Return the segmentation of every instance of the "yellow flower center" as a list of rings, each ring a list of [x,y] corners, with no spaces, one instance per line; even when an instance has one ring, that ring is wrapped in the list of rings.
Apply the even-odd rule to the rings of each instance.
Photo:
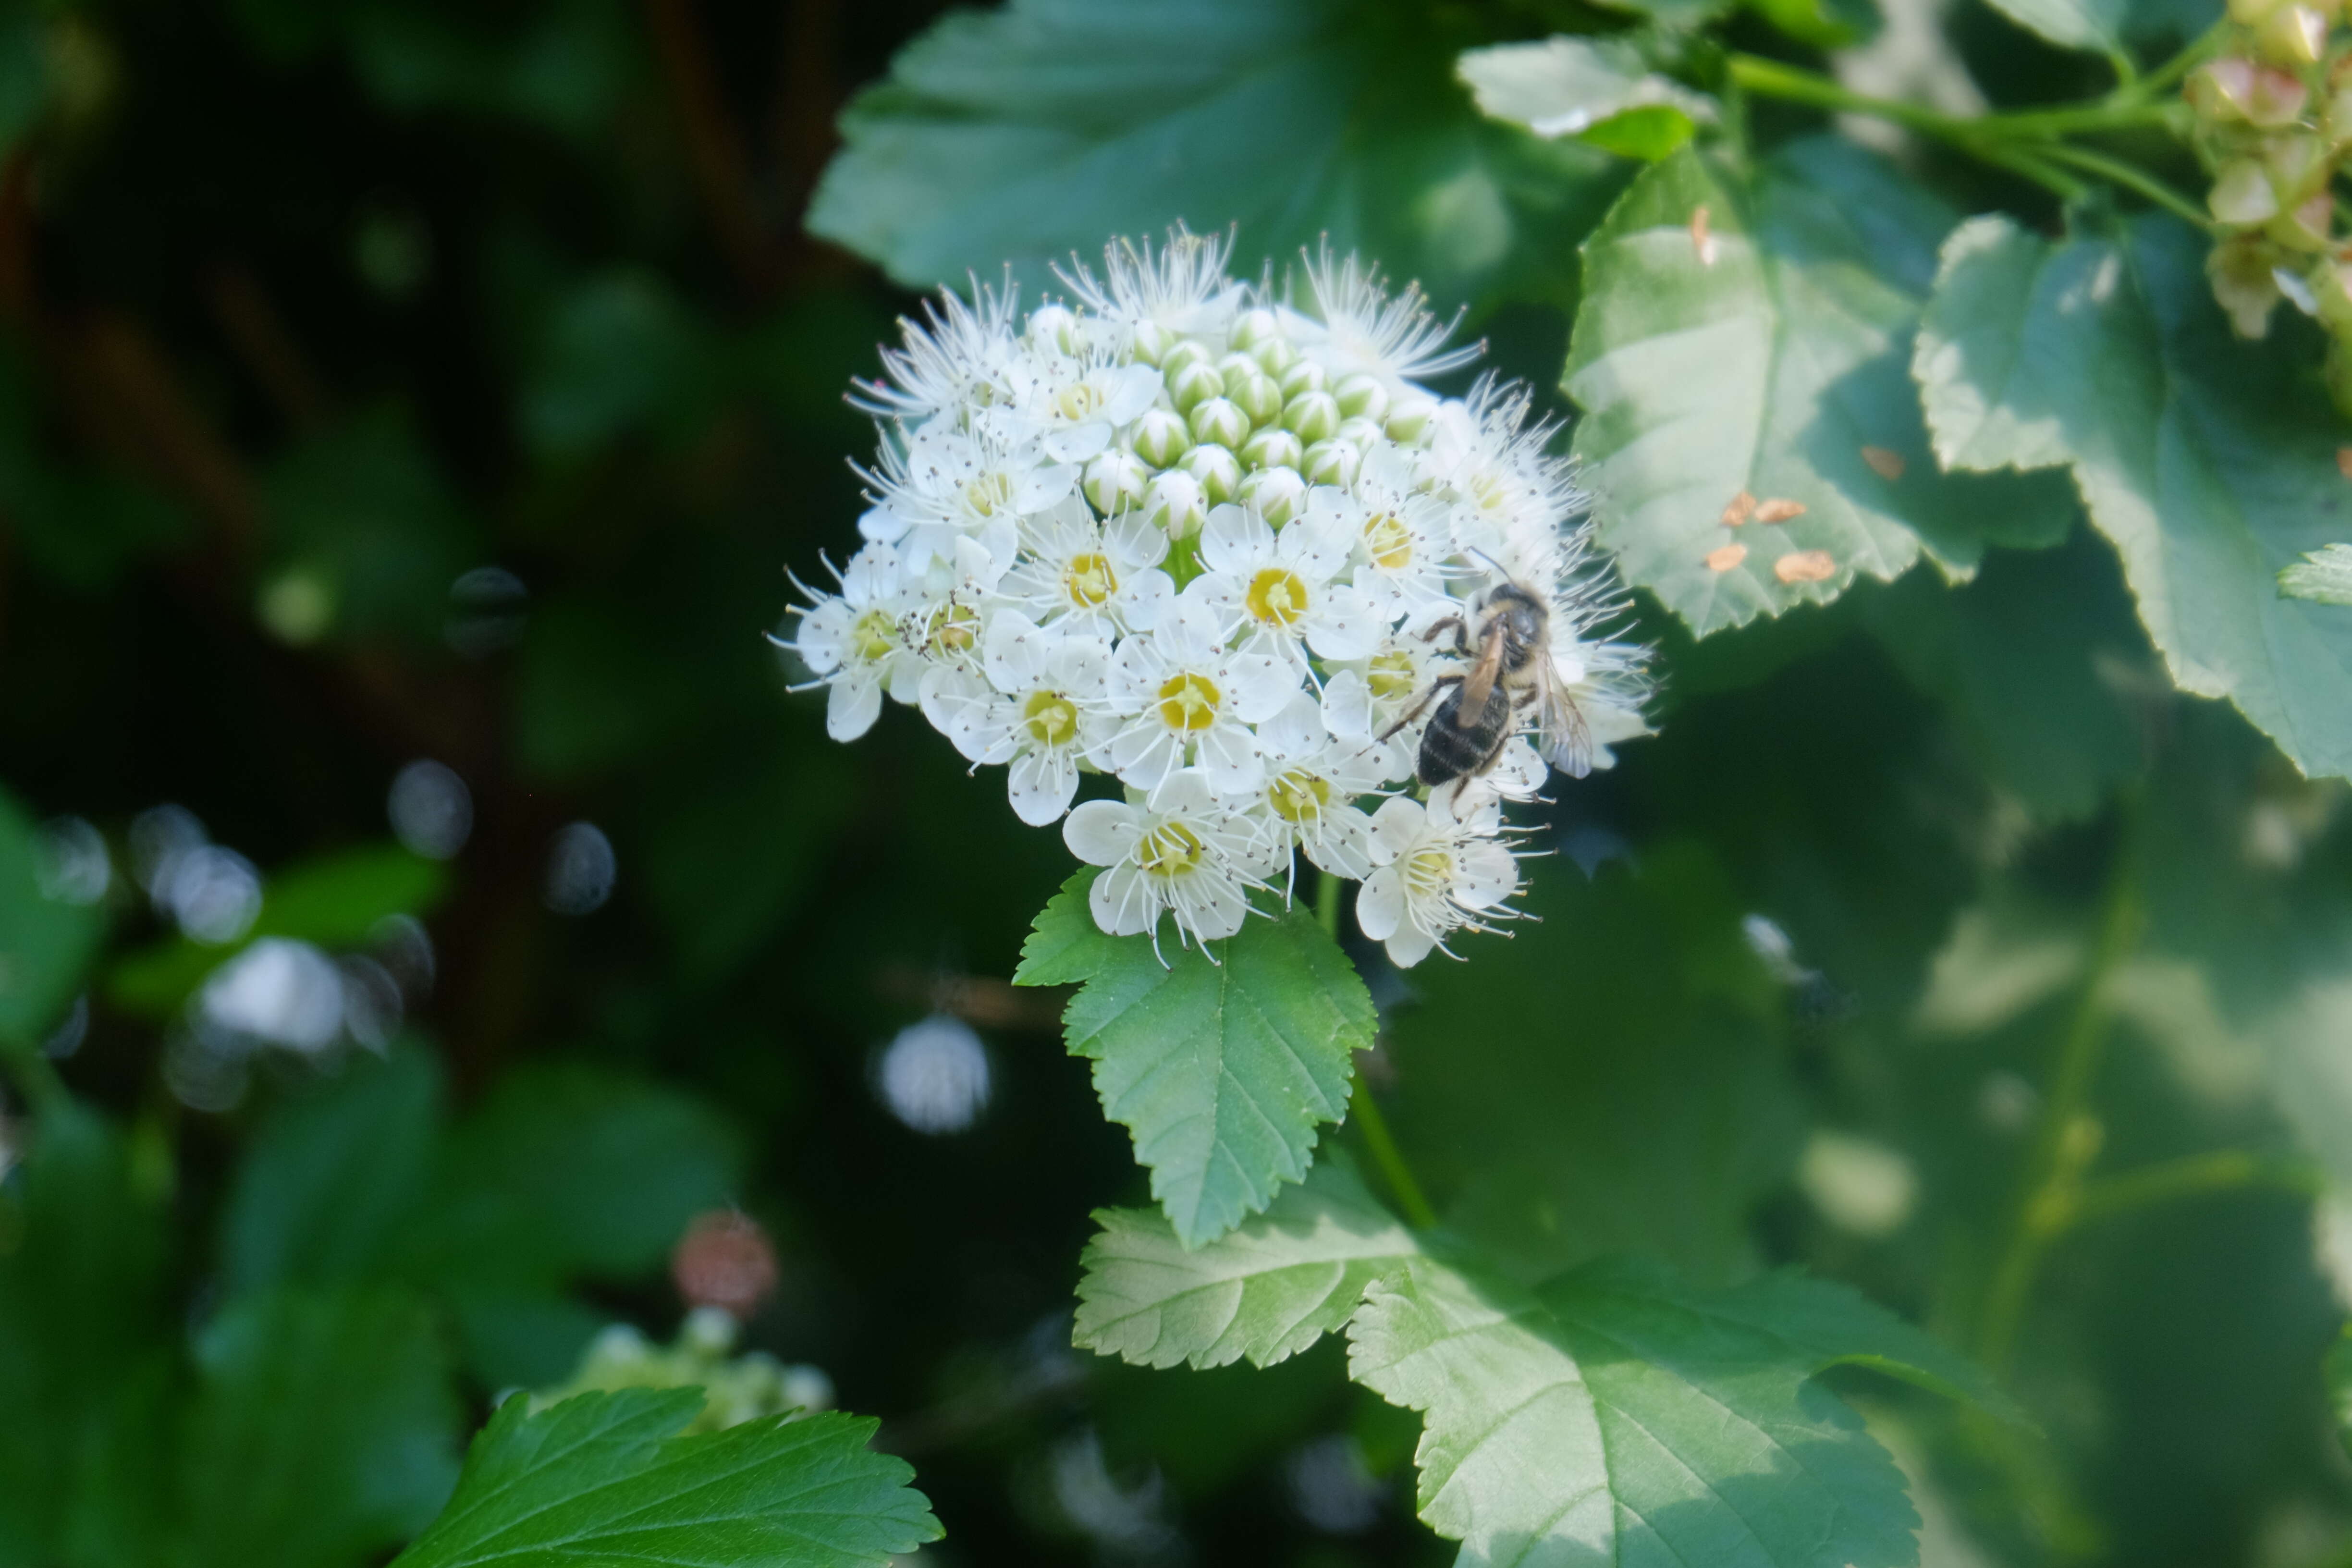
[[[935,657],[950,657],[969,652],[979,645],[981,634],[981,618],[977,610],[967,605],[951,601],[939,611],[932,624],[928,642],[929,649]]]
[[[966,503],[973,512],[982,517],[989,517],[1011,505],[1013,499],[1013,481],[1010,475],[1000,470],[982,474],[967,481],[963,489]]]
[[[1442,895],[1451,887],[1453,862],[1451,853],[1446,848],[1432,847],[1422,849],[1410,856],[1405,868],[1405,879],[1413,893],[1425,897]]]
[[[1370,563],[1383,571],[1401,572],[1412,563],[1413,552],[1412,532],[1397,515],[1384,512],[1370,518],[1364,530],[1364,539]]]
[[[1078,714],[1076,707],[1069,699],[1056,692],[1040,690],[1031,694],[1024,705],[1023,713],[1024,727],[1031,737],[1041,745],[1057,747],[1067,743],[1078,731]]]
[[[869,609],[858,617],[851,626],[848,640],[851,649],[859,659],[868,662],[879,660],[898,647],[897,626],[892,617],[880,609]]]
[[[1375,700],[1385,704],[1409,700],[1417,690],[1418,678],[1411,652],[1403,649],[1391,649],[1373,657],[1368,671],[1368,683]]]
[[[1483,510],[1490,513],[1502,510],[1512,500],[1512,488],[1506,474],[1501,470],[1490,468],[1481,470],[1472,478],[1465,488],[1478,507]]]
[[[1199,837],[1180,823],[1167,822],[1145,834],[1139,843],[1137,852],[1139,867],[1147,874],[1171,879],[1196,871],[1206,851]]]
[[[1158,712],[1163,722],[1171,729],[1191,734],[1206,730],[1215,721],[1222,696],[1215,685],[1199,674],[1182,673],[1165,681],[1159,691]]]
[[[1278,775],[1269,787],[1268,800],[1276,813],[1285,820],[1296,824],[1311,819],[1319,820],[1329,802],[1330,785],[1328,780],[1301,769],[1294,769]]]
[[[1278,566],[1261,569],[1253,578],[1244,598],[1249,615],[1262,625],[1278,628],[1288,628],[1308,611],[1309,596],[1306,584],[1294,572]]]
[[[1070,601],[1082,608],[1094,609],[1105,604],[1118,589],[1118,582],[1108,557],[1097,552],[1084,552],[1073,556],[1065,569],[1065,590]]]
[[[1056,409],[1065,419],[1074,422],[1083,422],[1095,416],[1104,405],[1106,400],[1101,391],[1089,381],[1082,380],[1067,384],[1056,394],[1054,400]]]

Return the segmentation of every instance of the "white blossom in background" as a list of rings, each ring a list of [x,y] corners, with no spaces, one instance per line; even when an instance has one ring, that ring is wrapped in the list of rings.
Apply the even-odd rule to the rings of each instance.
[[[879,425],[858,549],[827,592],[806,589],[788,646],[828,695],[827,731],[845,742],[871,728],[886,699],[915,707],[975,766],[1006,766],[1008,799],[1024,823],[1061,826],[1070,851],[1099,868],[1089,906],[1104,931],[1157,937],[1165,915],[1183,942],[1221,939],[1287,890],[1297,858],[1361,886],[1358,922],[1403,966],[1506,919],[1520,879],[1502,807],[1541,796],[1551,769],[1528,739],[1513,738],[1486,773],[1424,790],[1414,773],[1433,682],[1465,670],[1453,621],[1475,635],[1487,595],[1509,579],[1550,600],[1548,680],[1572,709],[1590,744],[1557,761],[1608,766],[1613,744],[1645,733],[1643,651],[1608,634],[1621,605],[1611,572],[1591,555],[1581,496],[1525,390],[1484,379],[1457,399],[1421,384],[1475,362],[1412,288],[1395,294],[1355,257],[1306,257],[1287,284],[1241,282],[1227,275],[1228,241],[1177,230],[1161,245],[1123,242],[1061,274],[1070,294],[1023,313],[1009,280],[932,303],[851,396]],[[1115,778],[1118,795],[1076,804],[1086,773]]]

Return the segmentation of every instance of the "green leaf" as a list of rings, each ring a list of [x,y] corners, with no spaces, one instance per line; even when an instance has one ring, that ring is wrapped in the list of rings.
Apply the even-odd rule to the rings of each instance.
[[[2047,41],[2062,47],[2091,51],[2114,51],[2121,49],[2124,22],[2130,6],[2129,0],[1991,0],[1997,9],[2011,19]]]
[[[2179,687],[2198,695],[2229,698],[2307,774],[2352,773],[2352,623],[2332,608],[2279,595],[2279,571],[2345,531],[2348,488],[2336,458],[2345,427],[2313,379],[2293,331],[2256,345],[2232,340],[2202,270],[2206,240],[2170,217],[2152,216],[2053,245],[1998,216],[1973,219],[1949,240],[1914,361],[1939,455],[1948,467],[2033,468],[2069,463],[2095,525],[2117,546],[2143,621]]]
[[[199,1390],[182,1436],[180,1540],[192,1564],[219,1568],[265,1562],[294,1568],[352,1568],[415,1534],[446,1498],[457,1475],[457,1412],[446,1356],[427,1306],[404,1290],[341,1290],[332,1292],[270,1291],[233,1302],[198,1336]]]
[[[2331,1405],[2337,1426],[2339,1441],[2352,1453],[2352,1323],[2348,1323],[2326,1353],[2325,1372]]]
[[[1748,0],[1748,7],[1790,38],[1821,49],[1837,49],[1866,42],[1875,37],[1884,26],[1884,16],[1877,0]]]
[[[1543,138],[1578,137],[1613,152],[1652,159],[1662,157],[1692,138],[1696,123],[1715,121],[1718,112],[1714,100],[1651,70],[1640,49],[1626,38],[1556,37],[1537,42],[1500,45],[1465,52],[1456,62],[1457,76],[1470,88],[1479,109],[1489,117],[1518,125]]]
[[[302,439],[272,464],[263,485],[278,578],[306,582],[318,603],[289,619],[274,615],[267,588],[260,602],[264,616],[280,635],[299,642],[329,633],[346,637],[396,633],[417,642],[438,643],[443,632],[451,580],[479,560],[478,526],[403,410],[386,405]]]
[[[1204,234],[1238,225],[1237,273],[1252,274],[1265,258],[1282,265],[1323,238],[1424,284],[1441,301],[1467,301],[1522,278],[1521,290],[1559,288],[1559,258],[1591,221],[1617,179],[1604,155],[1580,145],[1538,142],[1476,115],[1449,69],[1465,37],[1424,6],[1385,0],[1139,0],[1108,7],[1085,0],[1018,0],[998,12],[952,14],[898,54],[888,80],[855,100],[841,120],[845,149],[827,172],[809,212],[810,230],[880,262],[900,282],[922,285],[992,277],[1008,261],[1031,284],[1047,283],[1045,264],[1073,252],[1092,258],[1112,235],[1155,235],[1178,219]]]
[[[1090,868],[1073,877],[1039,916],[1014,977],[1015,984],[1085,984],[1064,1015],[1068,1049],[1094,1062],[1093,1079],[1108,1115],[1132,1131],[1138,1160],[1151,1169],[1151,1189],[1185,1247],[1198,1247],[1268,1206],[1281,1184],[1306,1177],[1319,1124],[1342,1119],[1353,1068],[1352,1053],[1373,1044],[1375,1008],[1347,957],[1302,910],[1250,921],[1230,940],[1160,954],[1147,937],[1108,937],[1096,927],[1087,907]]]
[[[1585,287],[1562,384],[1586,411],[1573,439],[1596,496],[1599,536],[1631,582],[1649,589],[1702,635],[1838,595],[1858,574],[1892,580],[1927,550],[1951,576],[1970,571],[1989,541],[2044,544],[2063,536],[2069,512],[2054,487],[1990,489],[1937,472],[1904,367],[1937,244],[1955,215],[1879,157],[1826,137],[1786,146],[1746,179],[1691,148],[1645,171],[1584,247]],[[1706,215],[1704,240],[1693,229],[1699,209]]]
[[[1375,1282],[1351,1327],[1351,1374],[1391,1402],[1425,1411],[1419,1498],[1421,1516],[1442,1534],[1463,1542],[1463,1568],[1501,1564],[1698,1563],[1903,1568],[1917,1562],[1915,1515],[1894,1460],[1864,1432],[1860,1416],[1811,1381],[1832,1365],[1860,1364],[2015,1416],[2013,1405],[1960,1357],[1841,1286],[1782,1274],[1716,1294],[1694,1291],[1656,1268],[1601,1262],[1557,1278],[1530,1292],[1423,1258]]]
[[[699,1389],[583,1394],[531,1416],[527,1398],[502,1404],[472,1447],[456,1494],[440,1518],[395,1563],[397,1568],[465,1568],[495,1562],[508,1568],[552,1568],[588,1563],[728,1564],[730,1568],[824,1568],[884,1563],[942,1534],[904,1462],[866,1449],[877,1422],[837,1415],[760,1419],[718,1432],[676,1436],[703,1407]]]
[[[41,886],[40,851],[35,826],[13,797],[0,789],[0,1045],[37,1043],[81,987],[87,969],[104,936],[105,921],[99,905],[72,903],[47,895]]]
[[[2306,552],[2298,563],[2283,569],[2277,575],[2282,595],[2335,605],[2352,605],[2352,544],[2332,543],[2317,551]]]
[[[1185,1250],[1165,1216],[1153,1211],[1101,1210],[1094,1216],[1101,1228],[1083,1253],[1074,1344],[1143,1366],[1214,1368],[1244,1357],[1260,1368],[1292,1356],[1345,1323],[1357,1309],[1368,1282],[1420,1251],[1412,1234],[1373,1199],[1343,1154],[1327,1153],[1298,1187],[1285,1189],[1265,1213],[1197,1249]]]

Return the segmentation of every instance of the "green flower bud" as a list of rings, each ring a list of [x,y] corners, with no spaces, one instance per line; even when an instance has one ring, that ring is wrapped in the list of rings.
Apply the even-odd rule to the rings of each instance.
[[[2293,73],[2233,57],[2211,62],[2193,74],[2185,90],[2195,110],[2207,120],[2221,122],[2243,121],[2267,130],[2295,124],[2308,101],[2309,91],[2303,80]]]
[[[1229,336],[1233,349],[1245,353],[1262,342],[1283,336],[1279,319],[1272,310],[1260,307],[1243,312],[1234,322]]]
[[[1179,469],[1197,481],[1213,506],[1233,500],[1242,480],[1243,469],[1233,451],[1222,444],[1205,443],[1192,447],[1180,460]]]
[[[2323,190],[2285,212],[2265,227],[2267,236],[2288,249],[2309,253],[2325,249],[2330,240],[2335,200],[2329,192]]]
[[[2258,52],[2267,60],[2282,66],[2306,66],[2316,62],[2325,55],[2327,28],[2326,19],[2316,10],[2306,5],[2288,5],[2277,8],[2255,30],[2254,41]]]
[[[1346,488],[1352,484],[1360,465],[1361,454],[1358,447],[1341,439],[1326,439],[1307,447],[1300,472],[1310,485],[1326,485]]]
[[[1284,425],[1304,443],[1315,443],[1329,438],[1337,433],[1341,421],[1340,405],[1331,394],[1319,391],[1299,393],[1286,403],[1282,416]]]
[[[1213,366],[1204,362],[1188,361],[1165,372],[1169,394],[1178,412],[1189,414],[1205,402],[1222,399],[1224,381]]]
[[[2228,0],[2227,10],[2230,19],[2242,26],[2251,27],[2258,26],[2283,5],[2284,0]]]
[[[1286,338],[1262,338],[1250,345],[1249,357],[1258,362],[1256,366],[1269,375],[1278,377],[1286,370],[1298,363],[1298,345]]]
[[[2312,195],[2326,189],[2333,169],[2325,145],[2316,135],[2302,133],[2267,137],[2263,146],[2263,162],[2281,206],[2297,205]]]
[[[1293,520],[1303,510],[1307,489],[1306,480],[1294,469],[1287,467],[1268,467],[1250,473],[1243,481],[1238,493],[1240,500],[1254,506],[1268,522],[1278,528]]]
[[[1254,380],[1263,378],[1266,374],[1248,353],[1236,351],[1228,353],[1215,361],[1215,366],[1223,377],[1227,396],[1231,396],[1240,388]]]
[[[1389,410],[1391,399],[1387,389],[1379,377],[1366,373],[1357,373],[1341,379],[1333,391],[1343,416],[1362,417],[1377,421],[1384,419]]]
[[[1199,531],[1210,503],[1201,480],[1180,468],[1156,476],[1148,488],[1142,507],[1149,522],[1166,531],[1171,539],[1186,539]]]
[[[1228,386],[1227,395],[1248,417],[1253,426],[1270,426],[1281,417],[1283,399],[1276,382],[1261,373],[1246,382],[1238,389]]]
[[[1278,375],[1278,384],[1286,401],[1307,392],[1326,390],[1329,377],[1325,368],[1316,361],[1301,358]]]
[[[1186,366],[1195,364],[1207,365],[1213,363],[1215,356],[1199,340],[1181,336],[1163,351],[1160,363],[1165,374],[1171,379]]]
[[[1166,468],[1175,462],[1192,442],[1187,419],[1171,409],[1153,407],[1139,417],[1131,429],[1130,444],[1137,456],[1154,468]]]
[[[1360,454],[1369,453],[1374,444],[1390,438],[1382,423],[1364,418],[1344,418],[1335,434],[1335,438],[1348,443],[1357,448]]]
[[[2234,330],[2241,337],[2260,338],[2266,334],[2272,312],[2281,296],[2274,276],[2275,258],[2273,248],[2255,235],[2242,235],[2216,246],[2207,258],[2207,272],[2218,303],[2231,319]]]
[[[1297,468],[1303,461],[1304,447],[1297,436],[1281,426],[1270,426],[1256,432],[1240,447],[1238,455],[1245,468],[1257,469],[1278,467]]]
[[[2314,313],[2331,332],[2340,338],[2352,331],[2352,264],[2323,259],[2314,264],[2305,280],[2313,296]]]
[[[1114,447],[1090,460],[1083,473],[1082,487],[1087,499],[1100,513],[1108,516],[1139,502],[1152,476],[1151,469],[1134,454]]]
[[[1033,344],[1051,349],[1064,354],[1075,353],[1077,342],[1078,318],[1064,305],[1049,303],[1032,312],[1026,323],[1026,336]]]
[[[1233,401],[1223,396],[1212,396],[1198,403],[1191,408],[1189,416],[1192,432],[1196,441],[1214,444],[1229,449],[1238,447],[1250,433],[1252,423],[1247,414]]]
[[[1388,437],[1405,445],[1415,445],[1433,429],[1437,405],[1435,400],[1423,395],[1409,392],[1395,400],[1387,412],[1384,426]]]
[[[1153,321],[1147,320],[1137,324],[1132,334],[1133,357],[1137,362],[1162,368],[1167,353],[1178,343],[1184,341],[1169,329]]]
[[[2209,206],[2218,222],[2247,227],[2267,222],[2280,211],[2270,177],[2262,163],[2252,158],[2239,158],[2227,163],[2219,170],[2209,195]]]

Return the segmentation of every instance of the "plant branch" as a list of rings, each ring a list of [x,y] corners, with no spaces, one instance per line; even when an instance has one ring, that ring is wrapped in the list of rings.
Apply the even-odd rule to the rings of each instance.
[[[2039,150],[2042,156],[2076,167],[2133,191],[2200,229],[2210,231],[2214,227],[2210,216],[2188,198],[2131,163],[2090,150],[2053,144]]]
[[[1426,1231],[1437,1224],[1436,1214],[1402,1155],[1365,1077],[1358,1072],[1349,1108],[1349,1117],[1358,1127],[1367,1151],[1382,1175],[1410,1226]],[[1318,868],[1316,907],[1318,925],[1337,942],[1339,933],[1341,879]]]
[[[2183,1157],[2080,1184],[2062,1222],[2065,1227],[2078,1226],[2147,1206],[2179,1199],[2236,1191],[2263,1190],[2315,1197],[2326,1189],[2325,1173],[2309,1162],[2231,1149]]]

